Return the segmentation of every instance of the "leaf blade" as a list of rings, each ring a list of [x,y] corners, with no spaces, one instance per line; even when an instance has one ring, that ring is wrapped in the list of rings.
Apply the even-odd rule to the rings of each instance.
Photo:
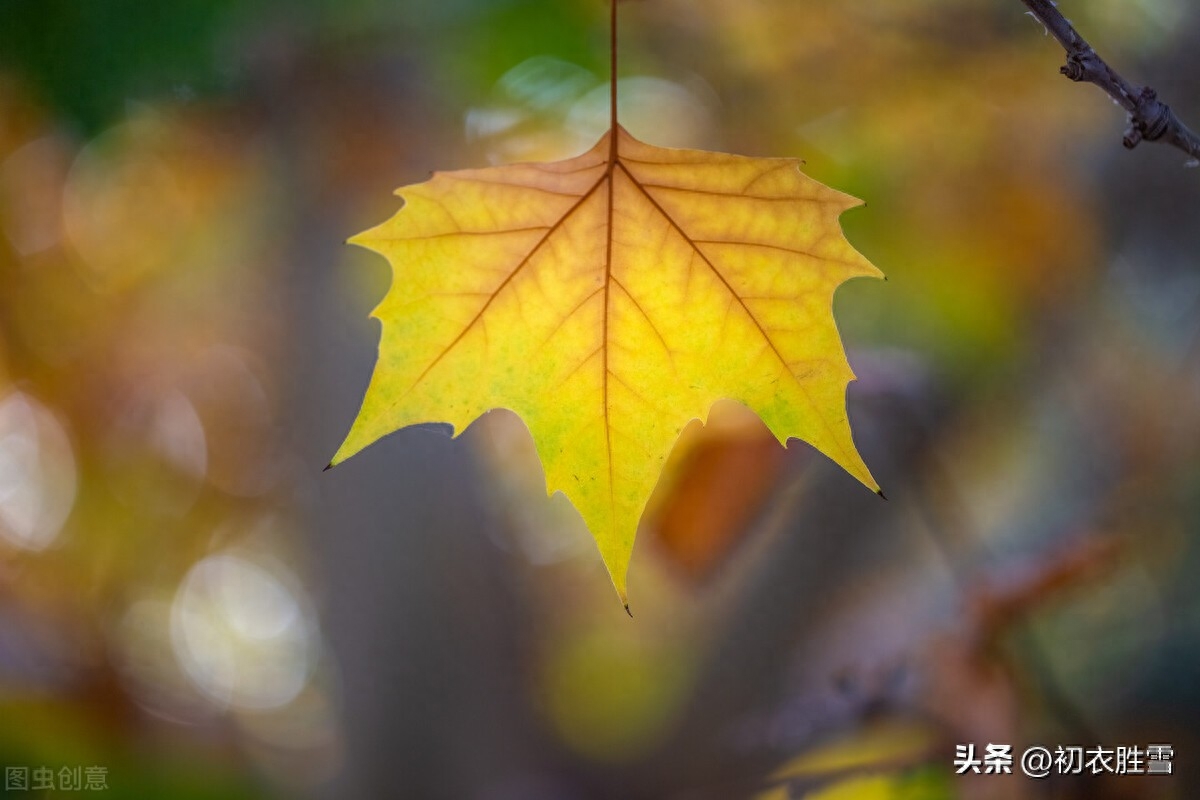
[[[794,159],[764,159],[648,146],[618,127],[582,156],[560,162],[438,173],[429,181],[398,190],[406,204],[392,219],[350,240],[383,254],[393,266],[394,284],[373,314],[383,322],[379,361],[352,429],[332,461],[335,465],[395,429],[420,422],[451,422],[457,434],[490,408],[507,407],[527,422],[544,466],[548,492],[564,491],[592,531],[621,601],[638,520],[682,427],[723,397],[738,400],[761,416],[780,443],[803,437],[874,491],[879,489],[853,443],[844,408],[846,385],[853,379],[832,315],[833,292],[850,277],[882,275],[843,238],[837,217],[858,201],[804,176]]]

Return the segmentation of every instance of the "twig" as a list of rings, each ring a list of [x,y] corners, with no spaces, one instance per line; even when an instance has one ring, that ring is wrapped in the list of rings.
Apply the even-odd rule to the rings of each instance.
[[[1039,20],[1064,48],[1067,55],[1067,62],[1059,71],[1073,81],[1095,83],[1128,112],[1129,126],[1123,141],[1126,149],[1132,149],[1142,141],[1159,141],[1176,147],[1193,157],[1188,166],[1200,166],[1200,137],[1180,121],[1168,105],[1158,100],[1156,91],[1150,87],[1138,87],[1125,79],[1104,61],[1057,8],[1052,0],[1022,0],[1035,18]]]

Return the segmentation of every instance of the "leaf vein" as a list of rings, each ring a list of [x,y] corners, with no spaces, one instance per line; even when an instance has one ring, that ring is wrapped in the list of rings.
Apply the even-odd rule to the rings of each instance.
[[[410,393],[465,337],[470,330],[476,325],[499,295],[528,264],[546,243],[566,222],[594,193],[604,181],[607,176],[603,176],[589,189],[559,218],[548,228],[546,232],[493,292],[477,313],[456,338],[447,345],[418,376],[409,387],[391,403],[389,407],[394,407]]]
[[[643,185],[619,160],[617,163],[634,184],[667,221],[699,255],[725,287],[732,297],[739,304],[766,341],[787,372],[793,379],[812,407],[816,408],[808,388],[790,368],[786,359],[780,352],[757,318],[716,266],[647,189],[653,186],[649,184]],[[846,464],[854,462],[833,430],[828,420],[818,412],[817,417],[829,433],[831,442],[835,444],[841,452]]]

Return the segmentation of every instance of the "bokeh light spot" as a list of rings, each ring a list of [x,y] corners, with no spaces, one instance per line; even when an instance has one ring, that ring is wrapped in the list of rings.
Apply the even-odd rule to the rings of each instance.
[[[35,401],[22,393],[13,393],[0,401],[0,536],[10,544],[23,549],[36,551],[43,550],[56,539],[75,502],[77,477],[73,451],[65,431],[51,413]]]
[[[177,591],[172,611],[171,634],[175,654],[186,674],[201,692],[216,704],[250,709],[280,708],[293,700],[305,686],[314,660],[314,633],[294,581],[245,558],[230,554],[217,554],[204,559],[192,568]]]

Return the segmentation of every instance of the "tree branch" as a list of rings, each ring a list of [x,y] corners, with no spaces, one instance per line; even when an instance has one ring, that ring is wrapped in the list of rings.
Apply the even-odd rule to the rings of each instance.
[[[1128,112],[1129,126],[1123,140],[1125,148],[1132,149],[1142,141],[1158,141],[1178,148],[1193,157],[1188,166],[1200,166],[1200,137],[1180,121],[1168,105],[1158,100],[1156,91],[1150,87],[1138,87],[1125,79],[1104,61],[1057,8],[1052,0],[1021,0],[1029,9],[1031,15],[1038,19],[1063,47],[1067,55],[1067,63],[1061,68],[1060,72],[1075,82],[1090,82],[1100,87]]]

